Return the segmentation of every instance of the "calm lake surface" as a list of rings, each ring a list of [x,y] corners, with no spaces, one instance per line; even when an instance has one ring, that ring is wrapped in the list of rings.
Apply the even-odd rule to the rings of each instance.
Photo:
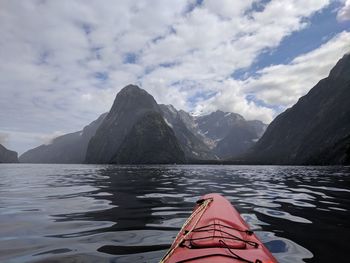
[[[221,193],[233,203],[256,233],[280,262],[349,262],[350,236],[350,167],[291,167],[269,166],[136,166],[52,165],[0,164],[0,262],[157,262],[167,250],[181,226],[190,214],[195,202],[201,195],[212,192]]]

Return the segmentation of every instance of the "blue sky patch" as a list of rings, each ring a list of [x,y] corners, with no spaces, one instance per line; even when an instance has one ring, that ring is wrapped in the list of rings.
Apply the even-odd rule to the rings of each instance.
[[[199,91],[194,95],[190,97],[189,96],[188,102],[190,107],[192,107],[196,106],[199,101],[207,100],[215,96],[218,93],[215,91]]]
[[[194,1],[195,2],[189,4],[186,8],[184,13],[187,14],[185,13],[190,13],[196,8],[202,5],[203,1],[204,0],[198,0]]]
[[[81,27],[85,34],[88,35],[92,32],[92,26],[87,23],[81,23],[80,27]]]
[[[340,2],[332,2],[329,6],[321,11],[316,13],[306,21],[308,23],[307,27],[302,30],[294,32],[282,40],[278,47],[271,50],[266,49],[257,57],[252,65],[248,68],[238,69],[231,75],[234,79],[243,80],[249,77],[256,76],[256,72],[262,69],[262,68],[277,64],[288,64],[296,57],[302,54],[312,51],[320,46],[342,31],[348,31],[350,28],[350,21],[343,22],[339,23],[336,18],[336,15],[333,11],[339,8]]]
[[[95,78],[101,81],[105,81],[109,79],[109,77],[108,72],[96,72],[94,75]]]
[[[137,60],[137,55],[136,53],[128,52],[130,53],[125,53],[123,56],[123,63],[126,64],[136,64]]]
[[[253,102],[255,105],[268,108],[273,109],[276,113],[277,114],[281,113],[285,108],[278,105],[272,105],[268,104],[261,100],[256,98],[257,97],[253,94],[249,94],[245,97],[248,102]]]
[[[91,51],[95,59],[100,60],[102,59],[101,52],[101,50],[104,48],[100,47],[93,47],[92,46]]]

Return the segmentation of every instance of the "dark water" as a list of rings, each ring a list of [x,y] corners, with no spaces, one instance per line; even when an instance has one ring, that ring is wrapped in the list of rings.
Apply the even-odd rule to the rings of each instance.
[[[257,234],[280,262],[349,262],[350,236],[350,167],[289,167],[267,166],[104,166],[78,165],[4,165],[0,166],[0,262],[157,262],[165,252],[185,220],[189,216],[195,201],[203,194],[211,192],[222,193],[233,203]]]

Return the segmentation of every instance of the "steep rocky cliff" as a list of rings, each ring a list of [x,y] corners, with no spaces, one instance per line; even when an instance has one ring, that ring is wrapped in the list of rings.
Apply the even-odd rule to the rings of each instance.
[[[160,113],[154,112],[149,112],[137,121],[123,141],[118,150],[114,158],[112,158],[111,163],[130,164],[157,164],[180,163],[185,163],[185,156],[179,144],[173,131],[165,122]]]
[[[251,162],[278,164],[342,164],[347,162],[349,154],[350,118],[350,55],[348,54],[341,58],[332,70],[327,78],[323,79],[304,96],[300,98],[296,104],[281,114],[270,124],[262,138],[258,142],[251,153],[246,158]]]
[[[110,111],[98,129],[95,135],[90,141],[87,151],[86,158],[86,163],[166,163],[183,162],[184,160],[182,151],[178,149],[179,144],[173,132],[161,117],[161,110],[153,97],[144,90],[134,85],[128,85],[119,92]],[[158,145],[162,143],[165,145]]]
[[[17,163],[18,161],[17,152],[9,150],[2,145],[0,143],[0,163]]]

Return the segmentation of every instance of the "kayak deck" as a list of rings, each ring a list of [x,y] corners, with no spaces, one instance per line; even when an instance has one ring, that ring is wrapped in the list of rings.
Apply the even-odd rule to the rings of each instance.
[[[277,261],[257,237],[249,228],[238,212],[227,199],[218,194],[206,194],[197,203],[191,215],[184,225],[175,239],[170,249],[161,261],[161,263],[200,262],[207,263],[211,262],[230,263],[234,262],[259,263],[273,263]]]

